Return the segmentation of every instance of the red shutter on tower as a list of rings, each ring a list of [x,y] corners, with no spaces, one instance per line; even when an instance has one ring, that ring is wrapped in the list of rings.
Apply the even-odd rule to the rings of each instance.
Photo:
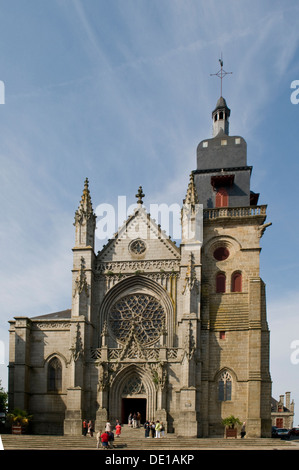
[[[216,195],[215,202],[215,206],[218,207],[224,207],[228,206],[228,194],[225,188],[221,187],[222,188],[218,188]]]
[[[231,290],[233,292],[242,292],[242,277],[241,273],[237,272],[238,273],[233,273],[232,277]]]
[[[218,273],[216,277],[216,293],[223,293],[225,292],[226,284],[226,279],[225,274],[221,273]]]

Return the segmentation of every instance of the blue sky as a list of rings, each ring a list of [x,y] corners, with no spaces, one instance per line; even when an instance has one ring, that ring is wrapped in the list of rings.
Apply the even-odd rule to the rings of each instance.
[[[248,164],[253,166],[252,190],[260,193],[259,204],[268,204],[267,222],[273,222],[262,238],[261,275],[267,286],[268,320],[271,333],[271,369],[274,398],[290,390],[295,401],[297,414],[294,424],[299,424],[299,365],[291,362],[291,343],[299,339],[299,281],[297,182],[299,171],[298,146],[298,122],[299,106],[291,103],[291,82],[299,79],[299,5],[297,1],[239,0],[215,1],[191,0],[1,0],[0,5],[0,80],[5,84],[5,104],[0,104],[1,278],[0,340],[5,348],[4,364],[0,364],[1,385],[7,386],[8,340],[8,321],[15,316],[44,314],[68,308],[71,302],[71,272],[74,237],[73,218],[81,197],[85,178],[89,178],[94,209],[101,203],[117,204],[117,196],[127,196],[128,205],[134,203],[138,186],[143,185],[145,203],[183,203],[191,170],[196,169],[196,147],[201,140],[212,137],[211,115],[220,93],[220,80],[210,74],[219,71],[219,57],[223,54],[224,70],[234,72],[223,80],[223,94],[231,110],[230,134],[244,136],[248,146]]]

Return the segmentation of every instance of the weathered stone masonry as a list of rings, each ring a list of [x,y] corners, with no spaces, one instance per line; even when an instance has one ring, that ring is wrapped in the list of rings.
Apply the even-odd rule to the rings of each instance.
[[[214,136],[199,143],[197,150],[197,167],[191,174],[181,213],[182,236],[180,246],[173,243],[144,209],[142,187],[138,192],[137,208],[115,235],[99,253],[94,253],[96,220],[87,179],[79,206],[75,214],[75,244],[73,251],[71,309],[37,317],[16,317],[10,322],[9,407],[27,409],[33,416],[33,431],[37,433],[81,435],[83,418],[92,419],[97,430],[108,420],[120,419],[126,423],[129,411],[140,411],[143,419],[158,419],[166,423],[167,431],[182,435],[205,437],[223,435],[222,418],[232,414],[247,422],[247,435],[255,437],[271,436],[271,381],[269,369],[269,330],[267,324],[265,286],[260,277],[260,240],[267,226],[265,205],[257,206],[259,195],[250,190],[251,167],[247,165],[247,144],[241,136],[229,136],[228,118],[231,112],[222,96],[212,114]]]

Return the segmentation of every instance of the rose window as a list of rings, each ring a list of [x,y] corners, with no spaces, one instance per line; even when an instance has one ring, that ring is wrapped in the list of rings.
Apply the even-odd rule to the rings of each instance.
[[[147,345],[158,340],[161,334],[161,331],[165,321],[165,312],[159,301],[155,297],[145,294],[132,294],[124,297],[117,301],[112,307],[110,311],[109,322],[109,326],[113,333],[120,342],[125,342],[133,329],[135,337],[141,345]]]
[[[134,239],[130,244],[129,249],[133,254],[140,255],[144,253],[146,249],[146,245],[144,241],[140,239]]]

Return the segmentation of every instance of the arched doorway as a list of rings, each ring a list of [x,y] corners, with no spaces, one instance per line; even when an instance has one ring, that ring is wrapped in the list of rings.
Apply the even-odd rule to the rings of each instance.
[[[134,415],[134,413],[138,414],[138,411],[141,415],[141,425],[142,423],[143,425],[147,418],[146,410],[147,406],[147,402],[146,398],[136,398],[132,397],[128,398],[122,398],[122,400],[121,422],[126,425],[128,422],[128,418],[130,414]]]
[[[156,390],[151,375],[145,368],[144,364],[137,365],[133,364],[126,367],[117,374],[112,384],[109,399],[109,415],[110,419],[121,419],[122,423],[127,424],[130,412],[134,413],[139,411],[141,414],[141,422],[143,422],[147,419],[153,419],[155,415],[156,405]]]
[[[142,379],[139,374],[135,373],[131,374],[125,383],[122,392],[122,423],[125,423],[130,413],[133,415],[139,413],[141,414],[141,423],[145,422],[147,417],[146,414],[146,391]]]

